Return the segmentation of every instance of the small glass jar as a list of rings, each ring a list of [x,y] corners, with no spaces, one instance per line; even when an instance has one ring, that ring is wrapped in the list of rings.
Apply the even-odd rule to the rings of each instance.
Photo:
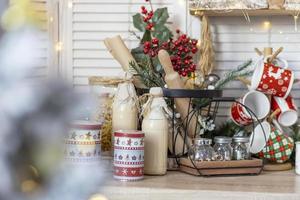
[[[191,147],[188,154],[191,159],[195,161],[210,161],[214,160],[215,153],[214,152],[213,148],[211,147],[212,141],[211,139],[201,138],[196,138],[194,139],[194,143]]]
[[[249,141],[250,141],[249,137],[241,136],[237,137],[233,137],[233,160],[245,160],[250,159],[249,146]]]
[[[228,137],[218,136],[219,137],[215,137],[214,140],[215,144],[213,148],[214,148],[215,154],[215,160],[222,161],[226,161],[231,160],[232,156],[232,148],[231,146],[232,138]]]
[[[89,77],[89,82],[90,92],[92,96],[94,105],[91,109],[92,111],[90,115],[90,119],[94,121],[96,121],[103,122],[105,117],[104,115],[108,112],[110,112],[111,111],[107,109],[112,106],[111,105],[113,100],[113,98],[117,90],[118,83],[124,80],[116,77]]]

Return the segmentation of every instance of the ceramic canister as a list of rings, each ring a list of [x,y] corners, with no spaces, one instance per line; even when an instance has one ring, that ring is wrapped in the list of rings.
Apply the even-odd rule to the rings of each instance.
[[[82,120],[83,121],[74,121],[71,125],[66,139],[65,140],[65,160],[73,162],[81,162],[100,161],[101,151],[101,140],[100,142],[101,134],[100,130],[101,128],[101,123],[97,122],[90,121],[86,121]]]
[[[143,179],[144,175],[144,133],[140,131],[132,131],[134,130],[126,131],[120,130],[114,132],[114,178],[119,180],[128,181],[134,181],[138,180]]]

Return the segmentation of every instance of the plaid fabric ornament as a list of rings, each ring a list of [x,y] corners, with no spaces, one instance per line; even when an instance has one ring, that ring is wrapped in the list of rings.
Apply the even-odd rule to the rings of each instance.
[[[285,135],[280,131],[276,129],[273,128],[271,132],[268,140],[266,145],[262,151],[258,153],[259,158],[264,158],[273,162],[282,163],[286,162],[290,157],[292,153],[294,147],[294,143],[293,139]]]

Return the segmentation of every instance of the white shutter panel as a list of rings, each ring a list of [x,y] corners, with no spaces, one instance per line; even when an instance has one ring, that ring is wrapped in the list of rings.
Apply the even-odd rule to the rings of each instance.
[[[73,31],[72,35],[73,39],[73,82],[76,89],[86,90],[88,85],[88,76],[118,76],[122,71],[120,66],[112,57],[106,49],[102,41],[107,37],[111,37],[117,35],[121,35],[129,48],[133,48],[137,46],[139,41],[133,36],[131,36],[128,30],[136,30],[132,24],[132,17],[136,12],[140,12],[140,7],[143,5],[150,7],[142,0],[137,1],[135,0],[73,0],[73,5],[72,9],[73,15]],[[163,7],[167,6],[171,15],[173,12],[173,0],[152,0],[154,8]]]
[[[299,48],[300,42],[300,32],[295,30],[293,18],[289,16],[272,16],[272,18],[262,17],[251,17],[251,23],[247,23],[243,16],[239,17],[210,17],[211,26],[213,34],[213,39],[216,56],[216,61],[215,72],[222,77],[222,75],[247,60],[252,58],[255,61],[258,57],[253,49],[256,47],[262,50],[266,47],[270,46],[274,48],[274,51],[280,47],[284,47],[284,51],[279,56],[289,61],[289,66],[295,73],[295,77],[300,78],[300,52]],[[237,97],[237,98],[243,96],[247,91],[246,87],[238,81],[234,81],[224,89],[224,96]],[[228,118],[231,103],[221,103],[218,114],[220,118],[219,122]],[[300,106],[300,89],[299,84],[293,86],[292,94],[295,99],[298,106]],[[193,25],[191,26],[194,37],[200,37],[200,24],[198,20],[193,20]],[[269,30],[264,26],[264,22],[268,20],[271,22],[271,29]]]
[[[32,0],[34,7],[41,18],[40,17],[41,23],[41,30],[38,38],[39,42],[39,44],[36,56],[35,55],[36,60],[33,72],[30,77],[39,80],[44,80],[48,77],[49,73],[49,67],[50,51],[49,46],[50,42],[49,37],[49,29],[48,14],[46,0]]]

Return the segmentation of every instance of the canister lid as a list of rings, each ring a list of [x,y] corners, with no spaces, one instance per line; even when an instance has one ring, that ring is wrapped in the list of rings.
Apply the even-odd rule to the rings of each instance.
[[[236,142],[249,143],[250,139],[249,137],[245,136],[235,136],[237,137],[233,137],[233,142]]]
[[[232,142],[232,138],[231,137],[221,136],[216,136],[218,137],[214,137],[214,142],[217,143],[231,143]]]
[[[101,129],[101,127],[102,123],[94,121],[79,120],[75,120],[77,121],[74,121],[70,124],[71,128],[77,129],[90,130],[97,130]]]
[[[212,144],[212,140],[211,139],[203,138],[195,138],[194,140],[194,144],[197,145],[211,145]]]

